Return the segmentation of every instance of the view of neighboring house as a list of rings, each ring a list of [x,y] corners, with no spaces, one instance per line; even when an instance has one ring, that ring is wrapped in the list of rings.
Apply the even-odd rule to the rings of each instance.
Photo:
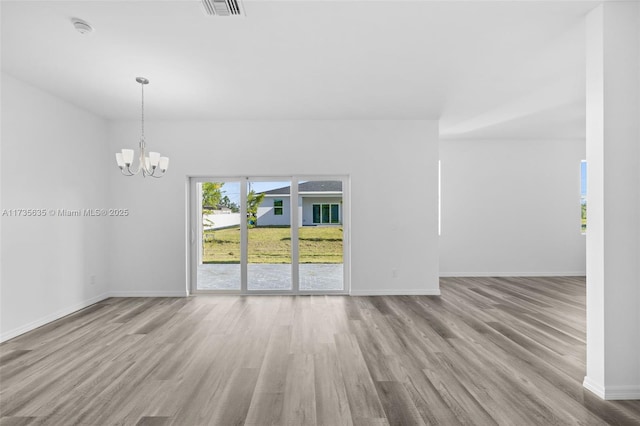
[[[342,202],[342,181],[308,181],[299,184],[298,189],[297,205],[299,210],[299,221],[298,226],[334,226],[342,224],[343,207]],[[291,222],[290,214],[291,210],[291,186],[287,186],[263,192],[265,196],[258,209],[257,214],[258,218],[257,222],[258,226],[288,226]]]

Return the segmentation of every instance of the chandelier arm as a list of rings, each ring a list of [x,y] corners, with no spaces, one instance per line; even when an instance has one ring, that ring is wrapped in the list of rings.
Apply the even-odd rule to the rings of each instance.
[[[154,169],[154,172],[148,176],[150,176],[156,178],[160,178],[164,176],[166,173],[166,171],[161,174],[157,175],[155,175],[155,172],[159,169]]]
[[[165,174],[164,173],[160,174],[159,174],[161,170],[158,166],[151,168],[151,172],[150,175],[155,177],[159,177]]]
[[[141,170],[141,165],[139,162],[137,170],[133,171],[131,165],[127,167],[128,172],[131,173],[131,176],[139,174]]]

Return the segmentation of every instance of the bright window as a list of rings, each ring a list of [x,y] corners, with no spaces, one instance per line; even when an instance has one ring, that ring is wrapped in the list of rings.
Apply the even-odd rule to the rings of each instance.
[[[274,207],[273,212],[274,210],[274,215],[283,215],[283,200],[279,199],[275,199],[273,205]]]
[[[330,221],[330,205],[328,204],[322,204],[321,207],[322,214],[322,218],[321,222],[324,223],[329,223]]]
[[[331,215],[330,219],[331,223],[340,223],[339,218],[339,205],[337,204],[331,204]]]
[[[340,209],[339,204],[330,204],[313,204],[312,208],[313,222],[315,224],[340,224]]]

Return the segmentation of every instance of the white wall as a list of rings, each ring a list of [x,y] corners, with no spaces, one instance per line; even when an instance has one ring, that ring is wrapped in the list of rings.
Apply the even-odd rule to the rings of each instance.
[[[468,276],[585,275],[585,237],[580,230],[580,161],[585,158],[585,140],[536,141],[524,140],[493,140],[463,141],[445,140],[440,143],[442,191],[442,213],[440,244],[440,276]]]
[[[47,217],[2,217],[1,255],[2,259],[1,288],[0,340],[5,340],[90,304],[106,296],[108,282],[107,217],[50,217],[49,209],[65,209],[106,208],[107,162],[112,156],[107,149],[107,127],[105,121],[2,73],[2,139],[1,187],[2,209],[47,209]],[[95,276],[95,283],[91,284],[91,276]]]
[[[149,147],[169,156],[171,160],[170,172],[162,179],[127,178],[119,175],[114,165],[111,174],[111,205],[130,208],[132,215],[118,222],[112,231],[110,245],[113,257],[112,286],[113,294],[130,295],[185,294],[186,270],[185,251],[186,231],[185,184],[187,175],[239,176],[302,175],[351,175],[351,246],[352,266],[351,281],[353,294],[438,294],[437,189],[438,129],[435,121],[260,121],[204,122],[147,122],[146,133]],[[135,147],[138,139],[139,122],[117,122],[111,127],[110,142],[114,152],[125,146]],[[379,209],[380,198],[394,193],[395,203],[390,203],[386,213],[390,219],[387,232],[382,232],[378,216],[370,213]],[[421,212],[421,222],[417,224],[404,206],[410,202]],[[311,153],[303,147],[321,145],[327,149]]]
[[[204,219],[205,223],[212,223],[212,226],[204,226],[204,229],[218,229],[240,225],[241,221],[241,217],[240,213],[227,213],[225,214],[205,214]]]
[[[587,238],[587,365],[584,386],[604,399],[640,399],[640,272],[638,260],[640,256],[640,227],[638,223],[638,211],[640,207],[640,175],[638,170],[640,130],[640,4],[628,2],[605,2],[588,14],[586,29],[587,51],[586,93],[587,109],[588,215],[592,219]]]

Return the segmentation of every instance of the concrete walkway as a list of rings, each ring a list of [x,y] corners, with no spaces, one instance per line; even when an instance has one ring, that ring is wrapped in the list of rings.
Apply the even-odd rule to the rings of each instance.
[[[300,290],[320,291],[325,290],[343,290],[343,264],[299,264]],[[247,264],[248,290],[291,290],[291,264]],[[204,264],[197,267],[198,290],[240,290],[240,264]]]

